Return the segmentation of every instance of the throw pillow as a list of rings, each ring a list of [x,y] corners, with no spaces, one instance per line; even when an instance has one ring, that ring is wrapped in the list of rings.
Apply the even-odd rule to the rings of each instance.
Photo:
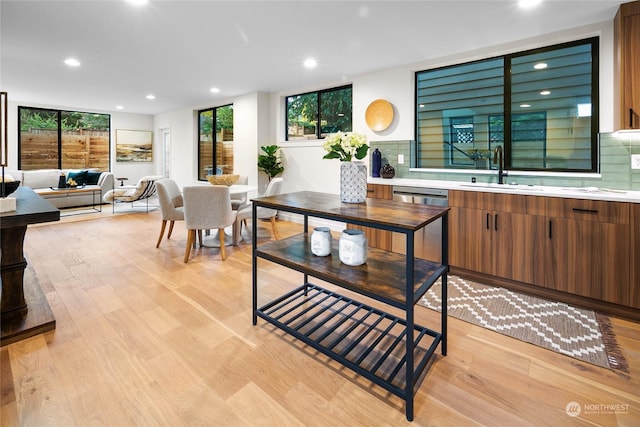
[[[67,182],[69,179],[73,179],[76,181],[77,185],[81,186],[85,184],[87,184],[88,171],[86,170],[81,170],[83,171],[75,172],[69,172],[67,178]]]
[[[87,172],[87,185],[97,185],[98,183],[98,181],[101,175],[101,172]]]

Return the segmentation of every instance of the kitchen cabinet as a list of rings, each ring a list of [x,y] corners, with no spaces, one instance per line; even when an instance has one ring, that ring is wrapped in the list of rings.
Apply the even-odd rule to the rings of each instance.
[[[628,203],[562,198],[462,191],[449,191],[451,244],[449,265],[469,271],[617,304],[631,306],[633,298],[637,307],[637,284],[629,286],[630,278],[640,277],[636,263],[630,264],[630,251],[637,240],[630,239],[630,207]],[[634,215],[639,216],[638,207],[634,205]]]
[[[640,0],[620,5],[614,20],[614,111],[616,129],[640,129]]]
[[[630,280],[629,282],[630,306],[640,309],[640,204],[630,204],[631,227],[631,231],[629,235],[630,255]]]
[[[407,420],[413,419],[413,398],[423,372],[428,367],[437,347],[446,355],[447,300],[447,222],[448,208],[407,204],[397,205],[390,201],[371,199],[361,204],[341,203],[337,195],[303,191],[253,199],[253,215],[259,207],[303,215],[303,233],[257,246],[257,222],[253,222],[252,256],[253,326],[259,317],[405,400]],[[338,243],[334,241],[331,254],[324,257],[311,254],[308,230],[308,216],[406,234],[406,255],[370,248],[366,263],[360,266],[347,266],[339,261]],[[303,274],[301,285],[274,298],[273,291],[266,291],[259,307],[258,260],[273,262]],[[442,264],[414,258],[413,234],[438,219],[442,219]],[[440,333],[414,323],[414,305],[439,279],[442,283]],[[373,305],[357,301],[351,293],[373,300]],[[309,278],[316,278],[329,283],[329,287],[319,287]],[[378,307],[385,305],[393,309],[384,311]],[[341,288],[352,292],[341,293]]]
[[[461,191],[449,191],[449,204],[452,209],[450,215],[450,235],[453,243],[450,248],[450,264],[467,270],[526,283],[534,283],[543,243],[542,230],[544,226],[544,219],[538,214],[544,210],[539,199],[533,196]]]
[[[548,243],[545,252],[545,287],[574,294],[628,306],[630,302],[629,283],[630,266],[629,261],[629,204],[603,201],[575,199],[547,198]]]
[[[353,226],[352,228],[363,230],[367,238],[369,247],[376,248],[388,251],[392,250],[392,232],[376,228],[357,226]],[[391,185],[369,184],[367,186],[367,197],[369,198],[381,200],[392,200],[393,196],[393,188]]]

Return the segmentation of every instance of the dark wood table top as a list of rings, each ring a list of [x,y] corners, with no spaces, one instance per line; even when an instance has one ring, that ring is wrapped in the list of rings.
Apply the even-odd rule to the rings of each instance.
[[[414,204],[395,201],[368,198],[365,203],[345,203],[340,201],[339,195],[306,191],[302,191],[252,199],[256,205],[291,212],[345,222],[353,222],[360,225],[390,229],[407,232],[417,230],[445,215],[449,211],[449,207],[442,207]]]
[[[58,221],[60,218],[60,210],[58,209],[48,201],[36,194],[31,188],[22,186],[9,196],[16,198],[16,211],[0,213],[0,229],[12,228],[26,226],[30,224]]]

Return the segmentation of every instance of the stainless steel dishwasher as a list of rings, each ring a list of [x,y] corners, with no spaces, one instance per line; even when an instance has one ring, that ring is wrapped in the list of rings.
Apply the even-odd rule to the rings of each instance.
[[[448,190],[444,189],[400,186],[393,186],[393,201],[439,206],[444,207],[448,206]],[[441,262],[441,235],[442,220],[438,219],[432,223],[415,233],[415,256],[419,258],[425,259],[437,262]],[[398,233],[392,233],[392,251],[400,253],[405,253],[406,247],[406,240],[405,235]]]

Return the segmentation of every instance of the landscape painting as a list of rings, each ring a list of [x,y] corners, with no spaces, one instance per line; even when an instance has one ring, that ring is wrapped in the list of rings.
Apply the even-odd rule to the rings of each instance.
[[[152,132],[150,131],[116,129],[116,162],[152,162],[153,147]]]

